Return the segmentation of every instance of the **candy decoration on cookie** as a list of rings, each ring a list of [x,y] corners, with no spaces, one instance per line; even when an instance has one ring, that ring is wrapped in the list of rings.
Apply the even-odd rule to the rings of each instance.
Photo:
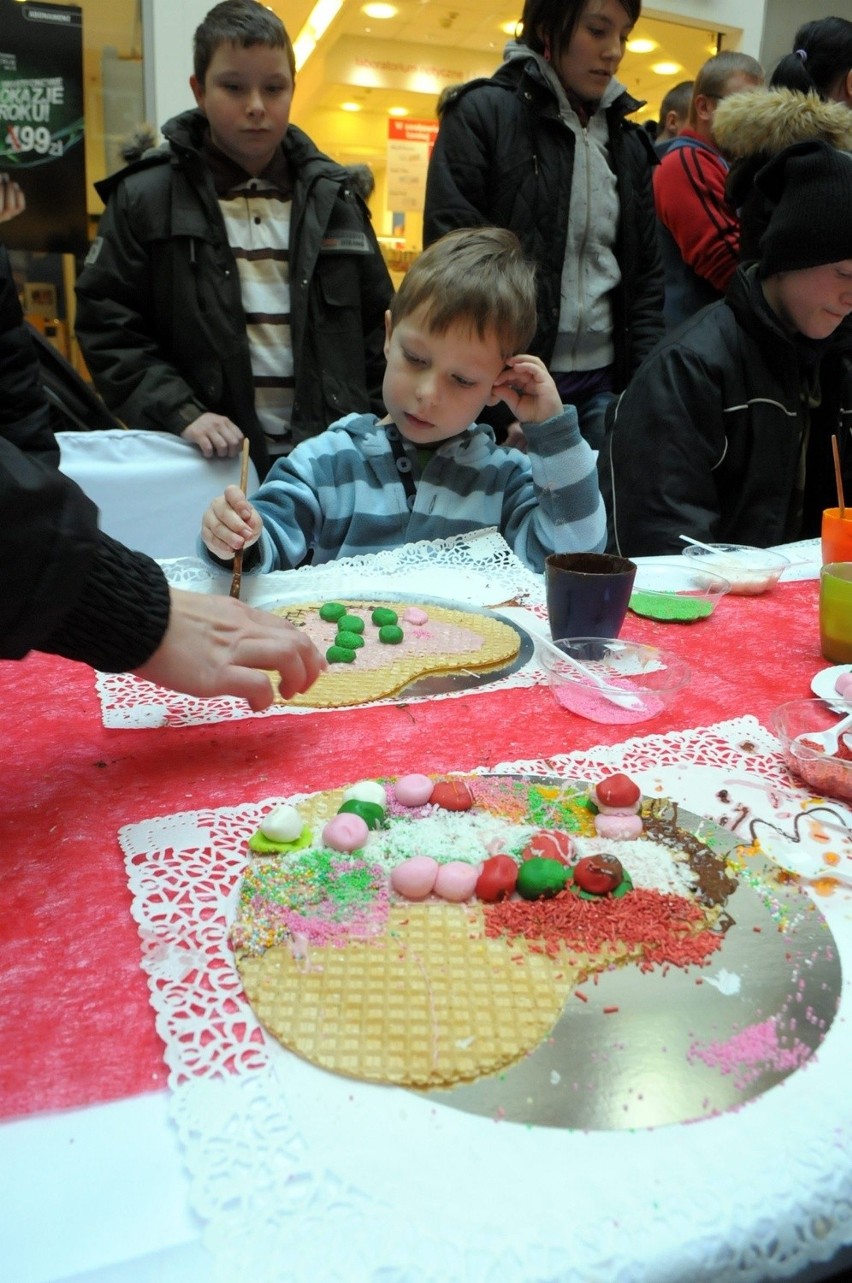
[[[624,773],[616,773],[601,780],[591,789],[592,799],[598,808],[598,813],[594,819],[595,828],[598,835],[609,840],[628,840],[640,836],[643,830],[643,823],[639,812],[641,804],[641,793],[637,785]]]
[[[400,644],[404,638],[404,634],[402,628],[395,624],[385,624],[379,628],[379,641],[384,644],[395,645]]]
[[[338,814],[327,822],[322,831],[322,840],[325,846],[338,851],[348,853],[363,847],[367,841],[369,833],[369,829],[366,822],[361,816],[348,813]]]
[[[422,806],[430,801],[435,783],[428,776],[417,773],[412,773],[398,778],[394,786],[394,792],[396,800],[401,806],[413,808]]]
[[[375,830],[382,828],[385,822],[385,809],[374,802],[356,798],[352,798],[343,802],[339,809],[337,814],[353,814],[361,817],[367,825],[368,829]]]
[[[408,623],[414,626],[421,626],[427,623],[429,618],[428,614],[420,608],[415,606],[411,606],[404,609],[402,617],[404,622]]]
[[[569,870],[557,860],[535,857],[524,861],[519,865],[516,889],[522,898],[529,900],[552,898],[565,888],[569,875]]]
[[[573,843],[568,833],[560,830],[539,830],[528,841],[521,854],[522,861],[537,857],[556,860],[565,865],[570,865],[573,851]]]
[[[320,618],[327,622],[338,622],[342,617],[346,615],[346,608],[343,604],[335,602],[330,602],[322,605],[319,610]]]
[[[483,863],[475,887],[475,893],[479,899],[491,903],[508,899],[515,890],[518,878],[518,864],[508,855],[500,853],[487,858]]]
[[[406,899],[416,901],[423,900],[433,891],[440,866],[434,858],[425,856],[415,856],[401,862],[391,872],[391,885],[394,891]]]
[[[480,871],[480,866],[460,861],[452,861],[439,866],[433,893],[443,899],[454,902],[464,902],[473,896]]]
[[[348,631],[360,634],[364,632],[365,625],[363,619],[355,615],[344,614],[337,622],[340,631]]]
[[[355,659],[355,650],[334,644],[325,651],[325,656],[330,664],[339,663],[352,663]]]
[[[356,632],[345,630],[341,630],[336,634],[334,645],[352,651],[362,648],[365,644],[363,636]]]
[[[396,625],[398,622],[398,615],[393,609],[378,607],[371,613],[371,619],[374,625],[380,628],[386,625]]]
[[[621,862],[614,856],[604,853],[582,857],[573,870],[573,883],[579,890],[588,892],[596,897],[614,893],[623,881],[625,874]]]
[[[450,779],[436,782],[432,789],[429,801],[433,804],[450,811],[467,811],[473,806],[474,798],[464,781]]]
[[[257,854],[272,854],[285,853],[301,849],[309,845],[312,839],[311,831],[304,823],[296,808],[289,804],[282,803],[275,807],[262,820],[258,830],[249,840],[248,844],[250,849]]]

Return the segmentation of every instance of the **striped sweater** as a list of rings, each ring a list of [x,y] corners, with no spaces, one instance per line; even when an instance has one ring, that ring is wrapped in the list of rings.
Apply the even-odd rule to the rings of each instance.
[[[561,414],[541,423],[524,425],[529,454],[496,445],[491,428],[477,423],[425,455],[372,415],[348,415],[276,462],[252,502],[263,518],[262,538],[246,557],[245,568],[264,572],[297,567],[312,554],[313,565],[343,557],[374,553],[416,541],[446,538],[480,528],[497,527],[519,558],[532,570],[542,572],[546,554],[555,551],[600,551],[606,538],[604,509],[598,487],[594,453],[581,436],[574,407],[565,407]],[[413,480],[409,497],[402,477],[407,471]]]

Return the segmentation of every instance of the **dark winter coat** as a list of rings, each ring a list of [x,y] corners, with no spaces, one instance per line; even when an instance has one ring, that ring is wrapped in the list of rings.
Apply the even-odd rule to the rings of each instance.
[[[538,268],[538,330],[529,350],[549,364],[558,331],[562,269],[565,254],[575,137],[560,117],[555,95],[532,58],[507,60],[489,79],[477,79],[456,89],[446,103],[429,167],[424,215],[424,244],[428,244],[454,227],[494,225],[513,230]],[[616,177],[621,210],[616,257],[623,276],[614,301],[615,388],[620,391],[663,332],[663,279],[658,247],[651,175],[657,159],[648,131],[625,118],[641,104],[625,92],[607,109],[611,162]]]
[[[733,542],[765,547],[819,535],[822,510],[837,502],[830,436],[838,435],[847,493],[852,491],[852,317],[819,346],[790,336],[764,302],[756,267],[738,269],[724,299],[704,309],[659,345],[617,403],[598,462],[601,488],[607,508],[611,550],[627,556],[681,552],[681,533],[706,542]],[[819,351],[821,404],[810,411],[802,528],[791,532],[787,522],[795,487],[806,411],[801,398],[803,364]]]
[[[162,130],[171,145],[150,153],[96,186],[108,204],[77,287],[77,335],[92,377],[108,406],[130,426],[179,433],[205,410],[229,416],[250,439],[252,457],[262,478],[269,463],[263,434],[255,413],[250,357],[238,275],[211,177],[200,150],[207,122],[195,109],[172,119]],[[282,144],[294,182],[289,255],[292,335],[295,381],[292,432],[295,441],[314,436],[347,412],[382,412],[384,314],[394,290],[363,201],[355,194],[346,170],[322,154],[302,131],[290,125]]]

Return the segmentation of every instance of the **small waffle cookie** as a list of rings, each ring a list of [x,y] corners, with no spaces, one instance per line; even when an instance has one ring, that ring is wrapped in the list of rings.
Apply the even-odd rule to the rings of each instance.
[[[313,947],[300,959],[288,948],[274,947],[258,958],[247,957],[238,962],[246,993],[260,1020],[285,1046],[323,1068],[364,1080],[427,1088],[471,1080],[504,1067],[538,1045],[551,1030],[581,972],[528,947],[525,940],[484,937],[482,907],[443,903],[391,905],[386,934],[371,940],[351,940],[345,948]]]
[[[355,650],[352,663],[332,663],[308,691],[285,701],[278,691],[278,673],[270,673],[277,702],[316,708],[341,707],[372,702],[393,695],[422,676],[469,670],[496,670],[513,660],[521,647],[518,631],[492,616],[427,604],[338,599],[350,615],[361,619],[364,625],[362,646]],[[339,625],[320,619],[321,602],[278,606],[273,611],[307,632],[323,654],[334,644]],[[379,638],[379,629],[370,619],[376,607],[393,608],[398,615],[404,638],[397,644],[384,644]],[[411,625],[404,620],[404,611],[413,609],[424,612],[425,623]]]

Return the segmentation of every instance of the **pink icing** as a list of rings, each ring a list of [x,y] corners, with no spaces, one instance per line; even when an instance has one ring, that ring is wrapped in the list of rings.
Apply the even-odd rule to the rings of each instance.
[[[627,839],[638,837],[643,832],[643,823],[641,817],[635,814],[606,814],[600,813],[595,818],[595,828],[598,835],[611,840]]]
[[[433,791],[434,783],[428,776],[421,774],[410,774],[398,778],[394,786],[395,796],[400,805],[408,807],[416,807],[426,804],[429,800]]]
[[[325,825],[322,831],[322,839],[325,846],[343,852],[351,852],[364,846],[368,838],[369,830],[367,823],[359,816],[353,813],[345,812],[334,817]]]
[[[434,887],[434,893],[445,900],[460,902],[471,898],[474,894],[477,880],[481,871],[481,864],[473,865],[458,861],[440,865]]]
[[[422,900],[432,892],[439,869],[438,861],[426,856],[414,856],[400,863],[391,871],[391,885],[394,891],[408,900]]]
[[[403,611],[402,618],[404,621],[412,625],[424,625],[428,620],[428,614],[418,607],[410,606]]]

